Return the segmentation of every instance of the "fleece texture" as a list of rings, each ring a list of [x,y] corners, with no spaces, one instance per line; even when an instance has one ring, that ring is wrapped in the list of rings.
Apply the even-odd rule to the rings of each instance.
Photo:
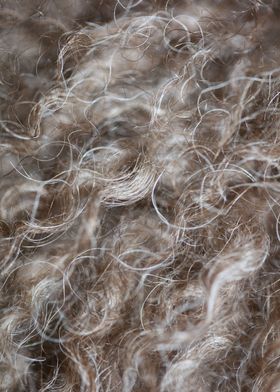
[[[163,0],[40,0],[0,0],[0,334],[0,392],[280,392],[280,4],[278,0]]]

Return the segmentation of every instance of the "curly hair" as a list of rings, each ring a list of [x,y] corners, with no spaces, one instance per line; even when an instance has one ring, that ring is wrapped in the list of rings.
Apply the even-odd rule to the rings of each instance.
[[[280,390],[280,228],[280,91],[280,5],[278,0],[169,0],[89,0],[0,0],[0,253],[0,391],[123,392],[275,392]]]

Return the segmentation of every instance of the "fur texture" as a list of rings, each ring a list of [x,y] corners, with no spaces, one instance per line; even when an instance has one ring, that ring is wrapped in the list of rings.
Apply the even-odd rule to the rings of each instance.
[[[0,391],[123,392],[263,392],[280,390],[280,232],[280,133],[279,94],[280,83],[280,2],[249,0],[112,1],[62,0],[58,1],[2,0],[0,4],[0,169],[1,177],[0,200],[0,304]]]

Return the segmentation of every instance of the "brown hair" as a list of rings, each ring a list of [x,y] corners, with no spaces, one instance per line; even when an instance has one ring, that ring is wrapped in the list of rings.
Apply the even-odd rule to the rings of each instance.
[[[279,365],[280,326],[279,231],[280,152],[278,104],[280,79],[279,8],[278,1],[140,1],[24,1],[0,1],[0,128],[0,171],[1,177],[0,200],[1,303],[0,316],[0,389],[4,391],[97,391],[150,392],[275,391],[280,388]]]

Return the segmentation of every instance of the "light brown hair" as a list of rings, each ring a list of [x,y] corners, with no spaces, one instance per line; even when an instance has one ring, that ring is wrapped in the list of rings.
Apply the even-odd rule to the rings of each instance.
[[[167,1],[4,1],[0,1],[0,171],[1,177],[0,200],[0,288],[0,391],[167,392],[251,392],[278,391],[280,387],[279,364],[280,336],[279,219],[280,163],[279,118],[278,114],[280,77],[280,7],[277,1],[241,1],[235,0]]]

